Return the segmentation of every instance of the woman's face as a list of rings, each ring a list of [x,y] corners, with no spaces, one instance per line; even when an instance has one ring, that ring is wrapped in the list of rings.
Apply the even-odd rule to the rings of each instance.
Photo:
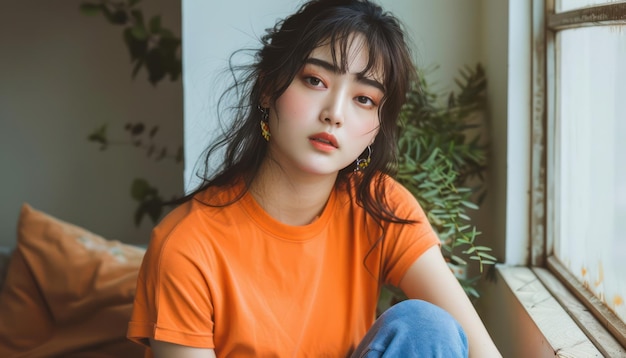
[[[285,170],[292,170],[315,175],[336,175],[338,171],[353,163],[368,145],[372,144],[379,128],[379,109],[384,93],[380,74],[360,76],[368,62],[367,48],[361,36],[357,35],[349,42],[347,68],[346,73],[339,73],[339,69],[335,68],[329,44],[313,50],[306,61],[304,66],[270,110],[269,124],[271,135],[269,143],[269,153],[281,166]],[[342,59],[338,58],[340,64]]]

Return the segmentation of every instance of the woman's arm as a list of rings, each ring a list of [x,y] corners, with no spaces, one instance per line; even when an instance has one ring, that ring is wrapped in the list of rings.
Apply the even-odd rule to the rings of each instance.
[[[213,349],[199,348],[190,347],[156,340],[150,339],[150,345],[155,358],[215,358],[216,356]]]
[[[400,282],[400,288],[409,298],[427,301],[442,308],[452,315],[462,326],[468,338],[470,357],[488,358],[501,356],[469,299],[443,258],[439,246],[434,246],[421,255],[410,267]]]

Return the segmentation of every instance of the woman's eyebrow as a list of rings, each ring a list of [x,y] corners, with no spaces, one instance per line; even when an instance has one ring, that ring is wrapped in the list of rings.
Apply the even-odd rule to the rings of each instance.
[[[318,58],[310,57],[305,60],[305,64],[309,64],[321,67],[331,72],[336,73],[340,73],[339,68],[333,64],[327,61]],[[379,81],[366,77],[360,72],[357,76],[357,81],[362,83],[366,85],[374,87],[378,89],[385,94],[385,89],[383,85]]]

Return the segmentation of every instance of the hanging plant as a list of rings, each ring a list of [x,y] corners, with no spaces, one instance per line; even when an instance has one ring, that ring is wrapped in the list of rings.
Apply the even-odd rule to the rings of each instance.
[[[83,14],[91,16],[103,15],[108,22],[114,25],[123,27],[123,38],[130,55],[133,68],[131,75],[134,79],[142,67],[148,71],[148,80],[154,86],[168,75],[172,82],[178,80],[182,72],[181,51],[181,40],[170,30],[162,26],[161,15],[156,15],[146,20],[143,13],[137,6],[140,0],[117,1],[109,0],[101,0],[97,2],[82,2],[79,9]]]
[[[85,1],[80,4],[80,11],[84,14],[90,16],[103,15],[110,24],[122,27],[124,42],[128,50],[133,68],[130,76],[134,79],[143,67],[147,72],[149,81],[154,87],[159,82],[167,77],[172,81],[177,81],[180,77],[182,71],[181,52],[181,40],[173,32],[162,25],[162,19],[160,15],[156,15],[147,20],[142,10],[138,8],[139,0],[116,1],[108,0]],[[100,144],[100,150],[105,150],[112,145],[128,145],[145,151],[148,157],[157,161],[169,159],[181,164],[183,157],[183,149],[181,145],[174,153],[165,146],[160,145],[153,140],[159,130],[158,126],[153,126],[148,130],[148,126],[141,122],[125,124],[125,129],[129,138],[122,140],[109,138],[106,123],[88,135],[88,141]],[[136,178],[131,182],[130,195],[138,204],[134,217],[135,226],[139,226],[146,215],[155,225],[163,214],[165,205],[167,201],[162,198],[157,188],[144,178]]]
[[[178,164],[182,163],[183,159],[183,149],[181,145],[173,152],[166,147],[155,142],[155,138],[159,130],[159,126],[153,126],[149,129],[143,122],[127,123],[124,128],[128,136],[127,139],[113,139],[109,138],[107,125],[105,124],[98,128],[88,135],[88,141],[100,144],[100,150],[106,150],[112,145],[118,145],[134,147],[145,152],[147,157],[156,161],[171,160]],[[163,199],[157,188],[150,184],[148,180],[143,178],[136,178],[132,181],[130,192],[132,198],[139,203],[134,215],[134,222],[136,226],[140,225],[144,216],[148,216],[155,225],[163,214],[163,209],[168,201]]]

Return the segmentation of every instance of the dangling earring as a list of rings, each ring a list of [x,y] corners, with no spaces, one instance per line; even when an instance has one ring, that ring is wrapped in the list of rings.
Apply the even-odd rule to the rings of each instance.
[[[363,170],[368,167],[371,161],[371,158],[372,150],[370,145],[367,146],[368,152],[367,158],[358,158],[355,162],[356,166],[355,167],[354,172],[357,172]]]
[[[269,108],[265,108],[259,105],[258,108],[262,115],[261,116],[260,126],[261,128],[261,133],[265,140],[269,141],[271,134],[269,128],[268,121],[269,123]]]

